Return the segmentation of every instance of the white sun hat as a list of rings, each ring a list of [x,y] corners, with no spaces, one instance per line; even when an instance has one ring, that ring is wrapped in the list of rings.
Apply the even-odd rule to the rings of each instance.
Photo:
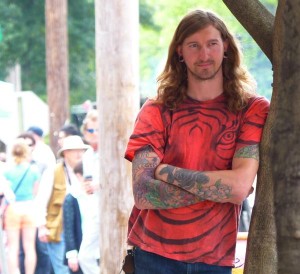
[[[58,157],[61,157],[63,152],[66,150],[86,150],[90,148],[90,146],[85,144],[80,136],[75,135],[73,136],[69,136],[63,139],[63,145],[61,149],[57,152]]]

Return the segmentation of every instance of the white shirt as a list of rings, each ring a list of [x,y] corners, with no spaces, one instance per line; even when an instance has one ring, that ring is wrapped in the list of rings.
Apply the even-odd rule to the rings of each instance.
[[[37,226],[41,226],[46,224],[47,209],[49,201],[53,191],[54,179],[55,167],[50,167],[46,169],[42,175],[37,195],[35,199],[38,211],[37,218]],[[79,185],[78,179],[74,173],[72,168],[66,164],[66,166],[67,174],[65,171],[66,190],[66,194],[70,192],[71,188],[71,185]]]

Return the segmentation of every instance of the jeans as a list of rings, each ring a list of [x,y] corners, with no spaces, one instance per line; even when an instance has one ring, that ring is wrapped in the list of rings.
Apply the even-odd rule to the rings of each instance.
[[[38,237],[36,239],[37,258],[37,263],[36,267],[35,274],[49,274],[54,273],[52,269],[51,263],[50,259],[48,255],[47,244],[43,242],[40,241]]]
[[[64,264],[65,250],[65,245],[63,235],[61,235],[61,241],[59,242],[51,242],[47,243],[47,246],[48,252],[51,262],[55,274],[69,274],[69,267]]]
[[[144,251],[139,248],[135,248],[134,254],[135,274],[232,274],[232,268],[230,267],[222,266],[210,265],[203,263],[187,263],[174,260],[163,257],[156,254]]]

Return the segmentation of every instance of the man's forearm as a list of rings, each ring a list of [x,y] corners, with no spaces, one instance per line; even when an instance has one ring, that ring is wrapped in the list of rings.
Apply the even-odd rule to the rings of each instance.
[[[223,184],[221,179],[217,179],[217,180],[213,182],[206,173],[202,172],[185,169],[176,167],[169,165],[162,165],[157,175],[158,178],[167,182],[168,183],[178,187],[187,191],[195,195],[202,200],[208,200],[216,202],[228,202],[232,195],[232,187],[228,185]]]
[[[141,182],[134,185],[134,194],[136,206],[141,209],[162,209],[177,208],[193,204],[202,201],[194,195],[180,188],[162,181],[158,180],[151,179],[141,178]]]
[[[259,152],[258,145],[249,145],[251,146],[246,146],[236,152],[233,159],[231,170],[205,171],[198,171],[171,166],[172,165],[162,164],[158,166],[155,172],[155,178],[161,180],[190,192],[202,200],[208,200],[216,202],[228,202],[240,204],[251,192],[251,187],[258,168],[258,158]]]
[[[137,153],[132,163],[133,165],[133,190],[135,201],[136,206],[141,209],[160,209],[177,208],[197,203],[202,200],[185,190],[178,187],[159,180],[154,179],[154,172],[160,161],[157,155],[156,155],[151,147],[148,147]]]

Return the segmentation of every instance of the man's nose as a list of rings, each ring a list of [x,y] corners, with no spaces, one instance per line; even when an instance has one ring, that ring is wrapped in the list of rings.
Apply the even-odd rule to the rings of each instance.
[[[204,61],[207,60],[207,59],[209,55],[209,49],[206,47],[201,47],[199,50],[199,56],[200,60]]]

